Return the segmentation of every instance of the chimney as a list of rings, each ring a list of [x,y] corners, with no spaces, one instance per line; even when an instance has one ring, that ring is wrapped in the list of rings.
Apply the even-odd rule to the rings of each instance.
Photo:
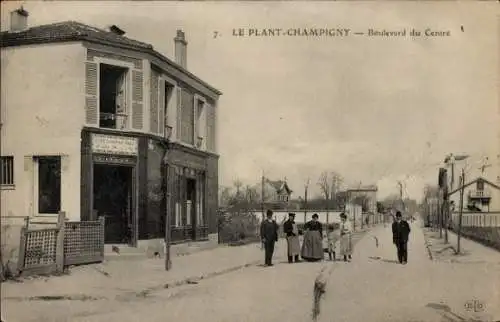
[[[10,21],[10,31],[15,32],[23,31],[23,30],[27,29],[27,25],[28,13],[22,6],[20,8],[11,12]]]
[[[184,32],[181,30],[177,30],[177,34],[175,38],[174,37],[175,49],[175,62],[184,68],[187,68],[187,41],[186,41]]]
[[[113,25],[109,27],[109,31],[119,36],[123,36],[126,32],[120,28],[116,25]]]

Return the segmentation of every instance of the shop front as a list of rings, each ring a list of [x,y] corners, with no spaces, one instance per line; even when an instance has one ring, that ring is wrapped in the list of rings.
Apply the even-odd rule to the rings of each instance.
[[[170,205],[173,216],[171,218],[171,237],[173,243],[177,243],[196,240],[197,241],[208,240],[208,229],[206,203],[207,188],[206,187],[206,155],[177,146],[174,146],[169,152],[167,157],[170,177],[169,181],[171,189],[171,201]]]
[[[110,133],[99,133],[87,131],[82,131],[82,194],[81,199],[82,209],[81,220],[96,220],[100,217],[105,217],[105,244],[127,244],[131,246],[136,246],[138,237],[139,189],[140,182],[139,177],[139,168],[140,164],[139,149],[141,139],[137,137]]]

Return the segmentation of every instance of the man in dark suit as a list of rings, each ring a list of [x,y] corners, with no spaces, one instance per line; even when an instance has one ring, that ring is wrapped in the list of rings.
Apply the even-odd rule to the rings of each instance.
[[[411,231],[410,227],[407,221],[402,219],[402,215],[400,211],[397,211],[396,216],[396,220],[392,223],[393,242],[397,248],[397,252],[399,263],[406,264],[408,258],[407,247],[409,236],[409,234]]]
[[[260,232],[261,238],[264,245],[265,251],[265,266],[273,266],[272,261],[273,254],[274,250],[275,242],[278,241],[278,225],[272,218],[273,213],[272,210],[267,210],[267,218],[261,223]]]

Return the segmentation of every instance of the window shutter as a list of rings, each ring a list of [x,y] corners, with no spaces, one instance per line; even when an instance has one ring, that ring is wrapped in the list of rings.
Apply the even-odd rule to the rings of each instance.
[[[88,125],[97,126],[99,125],[98,100],[98,81],[99,67],[97,63],[89,62],[85,62],[85,92],[86,96],[85,101],[85,113],[86,121],[85,121]]]
[[[159,81],[158,74],[154,71],[152,71],[151,76],[151,93],[150,116],[150,130],[153,134],[158,132],[158,113],[159,103],[160,103],[158,99],[158,85]]]
[[[165,130],[165,111],[167,107],[166,105],[165,107],[165,80],[161,79],[160,78],[159,85],[159,97],[158,124],[158,132],[159,134],[164,136]]]
[[[216,127],[215,118],[215,107],[211,104],[207,104],[205,108],[206,109],[205,114],[206,112],[206,134],[207,136],[206,141],[206,146],[208,150],[212,152],[216,152],[215,149],[216,149],[215,144],[215,125]]]
[[[132,128],[139,130],[143,128],[143,72],[138,70],[132,70],[132,116],[131,114],[132,120]]]
[[[181,134],[182,132],[181,127],[182,107],[182,88],[178,87],[176,90],[177,105],[176,122],[175,127],[176,125],[176,139],[181,139]]]

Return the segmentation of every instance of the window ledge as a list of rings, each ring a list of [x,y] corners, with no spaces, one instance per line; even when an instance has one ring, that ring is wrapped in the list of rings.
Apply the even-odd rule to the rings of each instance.
[[[4,185],[0,185],[0,190],[15,190],[15,184],[6,184]]]

